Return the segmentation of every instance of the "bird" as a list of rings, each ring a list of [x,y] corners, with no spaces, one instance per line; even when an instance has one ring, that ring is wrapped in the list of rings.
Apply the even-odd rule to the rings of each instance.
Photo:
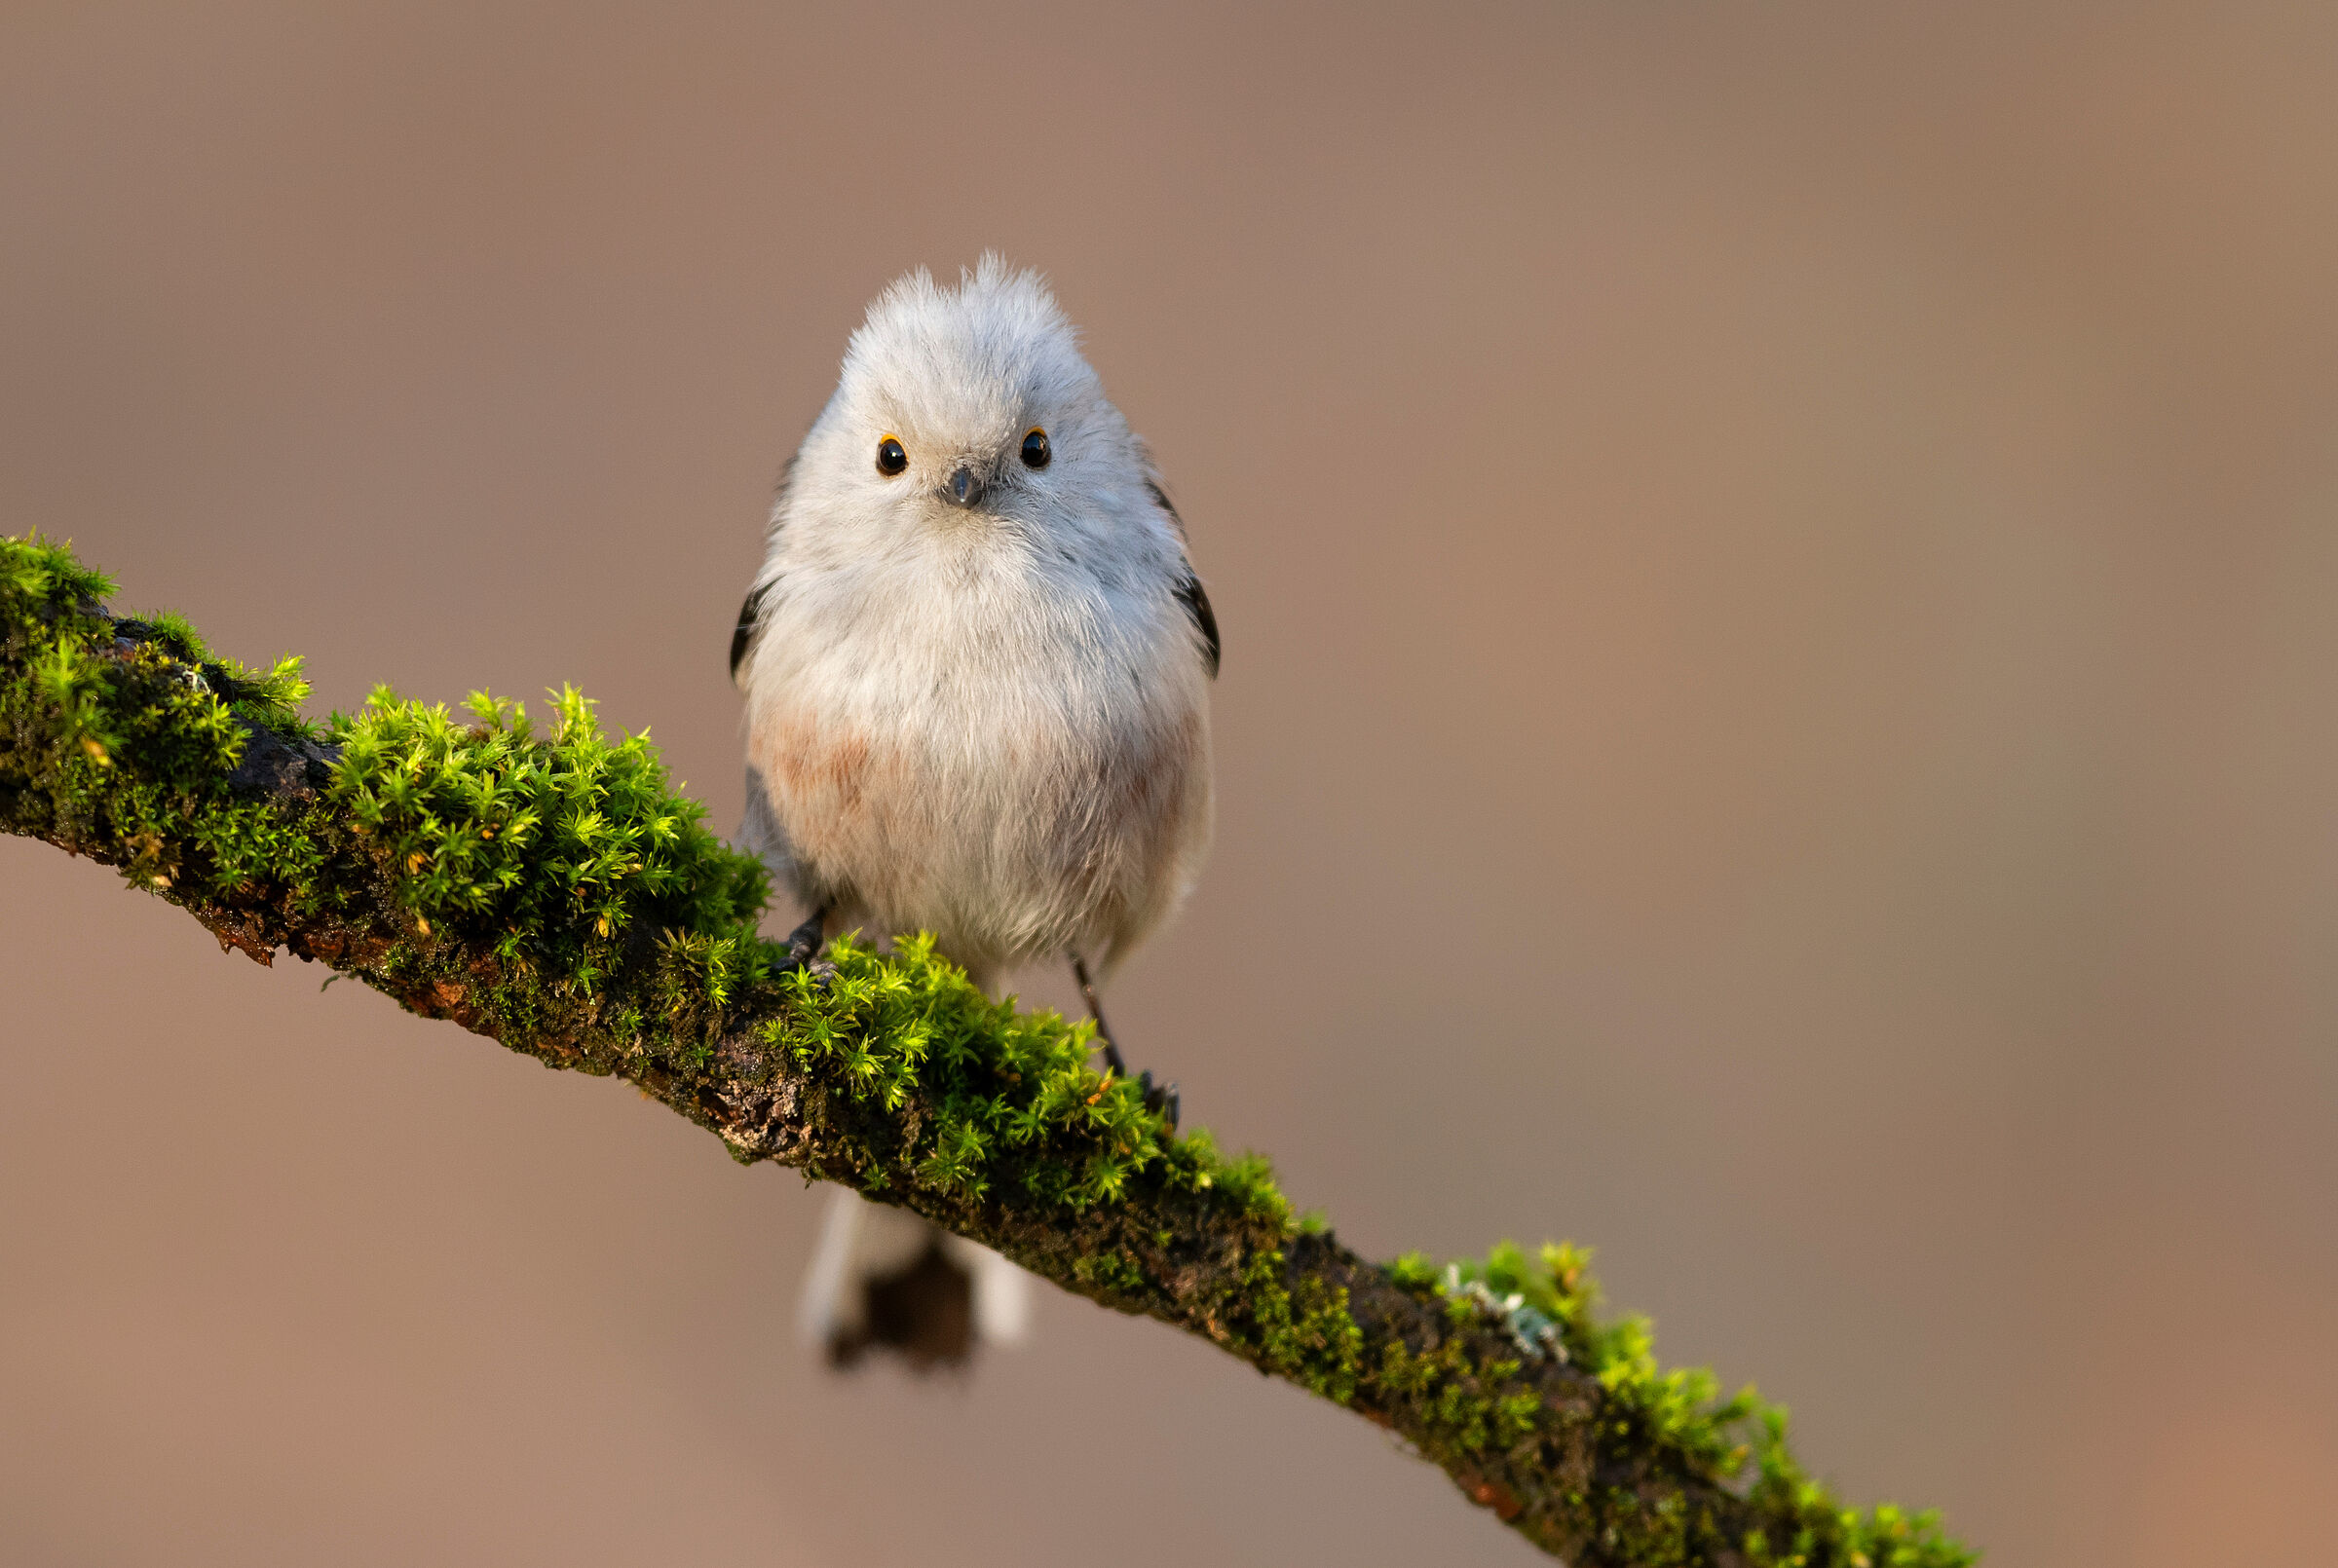
[[[923,930],[985,990],[1015,967],[1069,963],[1112,1073],[1129,1075],[1098,992],[1119,964],[1187,899],[1207,855],[1213,825],[1209,694],[1222,658],[1217,616],[1189,555],[1186,529],[1148,449],[1111,401],[1044,278],[987,252],[951,286],[917,269],[883,289],[848,341],[837,385],[778,482],[761,562],[730,646],[732,674],[744,698],[746,803],[738,839],[811,913],[788,940],[793,961],[811,962],[827,937],[859,927],[883,936]],[[1019,1337],[1027,1275],[913,1214],[838,1192],[808,1280],[801,1323],[841,1365],[883,1346],[923,1366],[964,1363],[974,1344]],[[1146,1100],[1175,1124],[1179,1092],[1143,1072]]]

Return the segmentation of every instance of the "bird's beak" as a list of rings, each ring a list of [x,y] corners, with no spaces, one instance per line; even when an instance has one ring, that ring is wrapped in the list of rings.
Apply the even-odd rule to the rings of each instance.
[[[968,466],[962,464],[956,468],[943,492],[944,497],[955,504],[970,508],[979,504],[986,495],[988,487],[985,480]]]

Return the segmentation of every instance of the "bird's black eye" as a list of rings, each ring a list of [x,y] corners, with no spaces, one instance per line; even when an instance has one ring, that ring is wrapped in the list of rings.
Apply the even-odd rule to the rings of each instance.
[[[1024,438],[1020,450],[1021,461],[1029,467],[1036,469],[1045,467],[1051,460],[1051,449],[1045,429],[1034,428]]]
[[[883,437],[878,444],[876,461],[879,471],[886,476],[899,475],[907,467],[907,454],[901,442],[895,437],[889,434]]]

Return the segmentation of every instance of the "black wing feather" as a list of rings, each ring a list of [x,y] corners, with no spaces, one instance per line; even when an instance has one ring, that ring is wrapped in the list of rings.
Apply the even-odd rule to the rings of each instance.
[[[1221,639],[1213,608],[1200,581],[1188,564],[1183,578],[1174,590],[1204,642],[1206,666],[1210,678],[1217,679],[1221,664]],[[1181,541],[1188,538],[1182,518],[1160,483],[1150,476],[1145,482],[1150,496],[1168,517]]]
[[[1221,643],[1219,629],[1212,606],[1199,579],[1189,571],[1174,590],[1204,641],[1206,664],[1209,676],[1214,680],[1219,675],[1221,661]]]
[[[1145,481],[1147,490],[1153,501],[1169,517],[1181,541],[1187,537],[1182,517],[1161,485],[1155,480],[1150,478]]]
[[[730,670],[734,680],[759,630],[764,599],[773,584],[768,582],[759,585],[750,593],[742,605],[731,644]]]
[[[731,643],[730,671],[735,681],[739,667],[752,646],[759,630],[764,602],[774,582],[767,580],[757,585],[742,605]],[[800,449],[786,460],[775,487],[773,514],[767,533],[767,543],[783,526],[791,488],[802,455]]]

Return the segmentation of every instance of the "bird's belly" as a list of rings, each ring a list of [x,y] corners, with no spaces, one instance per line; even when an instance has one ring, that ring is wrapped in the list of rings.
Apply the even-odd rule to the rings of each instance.
[[[1208,821],[1207,727],[1198,691],[1145,687],[1126,672],[1093,669],[1028,672],[1021,678],[935,669],[888,686],[868,680],[865,664],[851,677],[794,681],[753,720],[749,745],[805,897],[838,904],[888,933],[924,928],[971,963],[995,963],[1073,947],[1099,954],[1121,946],[1177,896]]]

